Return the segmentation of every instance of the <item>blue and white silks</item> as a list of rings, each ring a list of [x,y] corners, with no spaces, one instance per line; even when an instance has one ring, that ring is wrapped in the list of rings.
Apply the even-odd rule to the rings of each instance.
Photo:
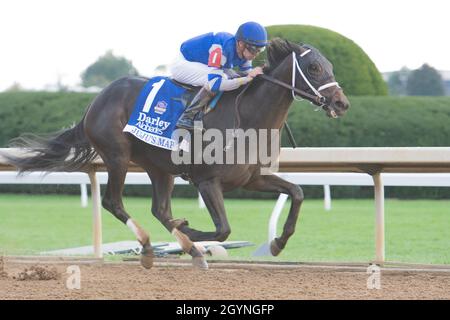
[[[155,146],[170,150],[178,150],[178,141],[172,138],[172,134],[176,127],[177,121],[183,112],[185,107],[181,101],[173,98],[179,98],[187,90],[174,84],[169,78],[160,76],[151,78],[145,85],[141,91],[135,103],[134,110],[128,122],[123,131],[128,132],[142,141]]]

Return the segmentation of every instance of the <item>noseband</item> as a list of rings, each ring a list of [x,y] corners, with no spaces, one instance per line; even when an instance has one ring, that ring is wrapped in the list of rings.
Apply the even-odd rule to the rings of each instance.
[[[332,82],[325,84],[321,86],[317,89],[312,85],[305,75],[300,66],[297,59],[295,52],[292,52],[292,85],[281,81],[270,76],[264,74],[260,75],[261,78],[268,81],[283,87],[291,90],[294,100],[302,100],[296,98],[297,95],[301,97],[301,98],[305,98],[315,103],[320,107],[323,107],[327,105],[327,98],[323,96],[320,92],[321,91],[334,86],[340,88],[338,82]],[[297,69],[300,74],[305,82],[314,94],[314,95],[300,89],[296,88],[296,79]],[[301,59],[303,57],[311,51],[311,49],[308,49],[300,55]]]

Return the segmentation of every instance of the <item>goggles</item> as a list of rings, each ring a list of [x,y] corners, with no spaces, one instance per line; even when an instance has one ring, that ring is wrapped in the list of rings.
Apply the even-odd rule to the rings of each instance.
[[[264,51],[265,49],[264,45],[263,47],[254,46],[254,45],[245,44],[245,47],[251,54],[256,55]]]

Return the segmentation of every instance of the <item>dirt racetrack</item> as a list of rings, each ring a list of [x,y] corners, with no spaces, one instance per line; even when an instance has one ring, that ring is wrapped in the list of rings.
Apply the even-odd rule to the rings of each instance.
[[[298,299],[450,299],[450,271],[449,267],[420,270],[415,267],[382,267],[381,272],[381,289],[367,289],[367,280],[369,276],[366,272],[366,266],[349,265],[275,264],[223,262],[210,262],[210,269],[206,271],[194,270],[189,264],[164,260],[158,261],[152,270],[145,270],[137,262],[91,263],[84,261],[35,261],[28,259],[19,259],[7,258],[4,263],[4,274],[0,278],[0,299],[160,299],[171,300],[248,299],[252,300],[281,299],[289,300]],[[66,272],[69,265],[79,265],[81,272],[81,290],[68,290],[65,284],[69,276]],[[26,268],[29,272],[37,267],[50,271],[42,274],[57,274],[50,280],[38,280],[32,277],[23,277]]]

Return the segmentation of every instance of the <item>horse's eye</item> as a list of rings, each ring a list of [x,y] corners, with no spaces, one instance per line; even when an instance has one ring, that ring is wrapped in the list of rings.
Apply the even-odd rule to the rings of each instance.
[[[308,73],[312,75],[317,75],[319,74],[321,70],[320,66],[315,63],[308,65]]]

